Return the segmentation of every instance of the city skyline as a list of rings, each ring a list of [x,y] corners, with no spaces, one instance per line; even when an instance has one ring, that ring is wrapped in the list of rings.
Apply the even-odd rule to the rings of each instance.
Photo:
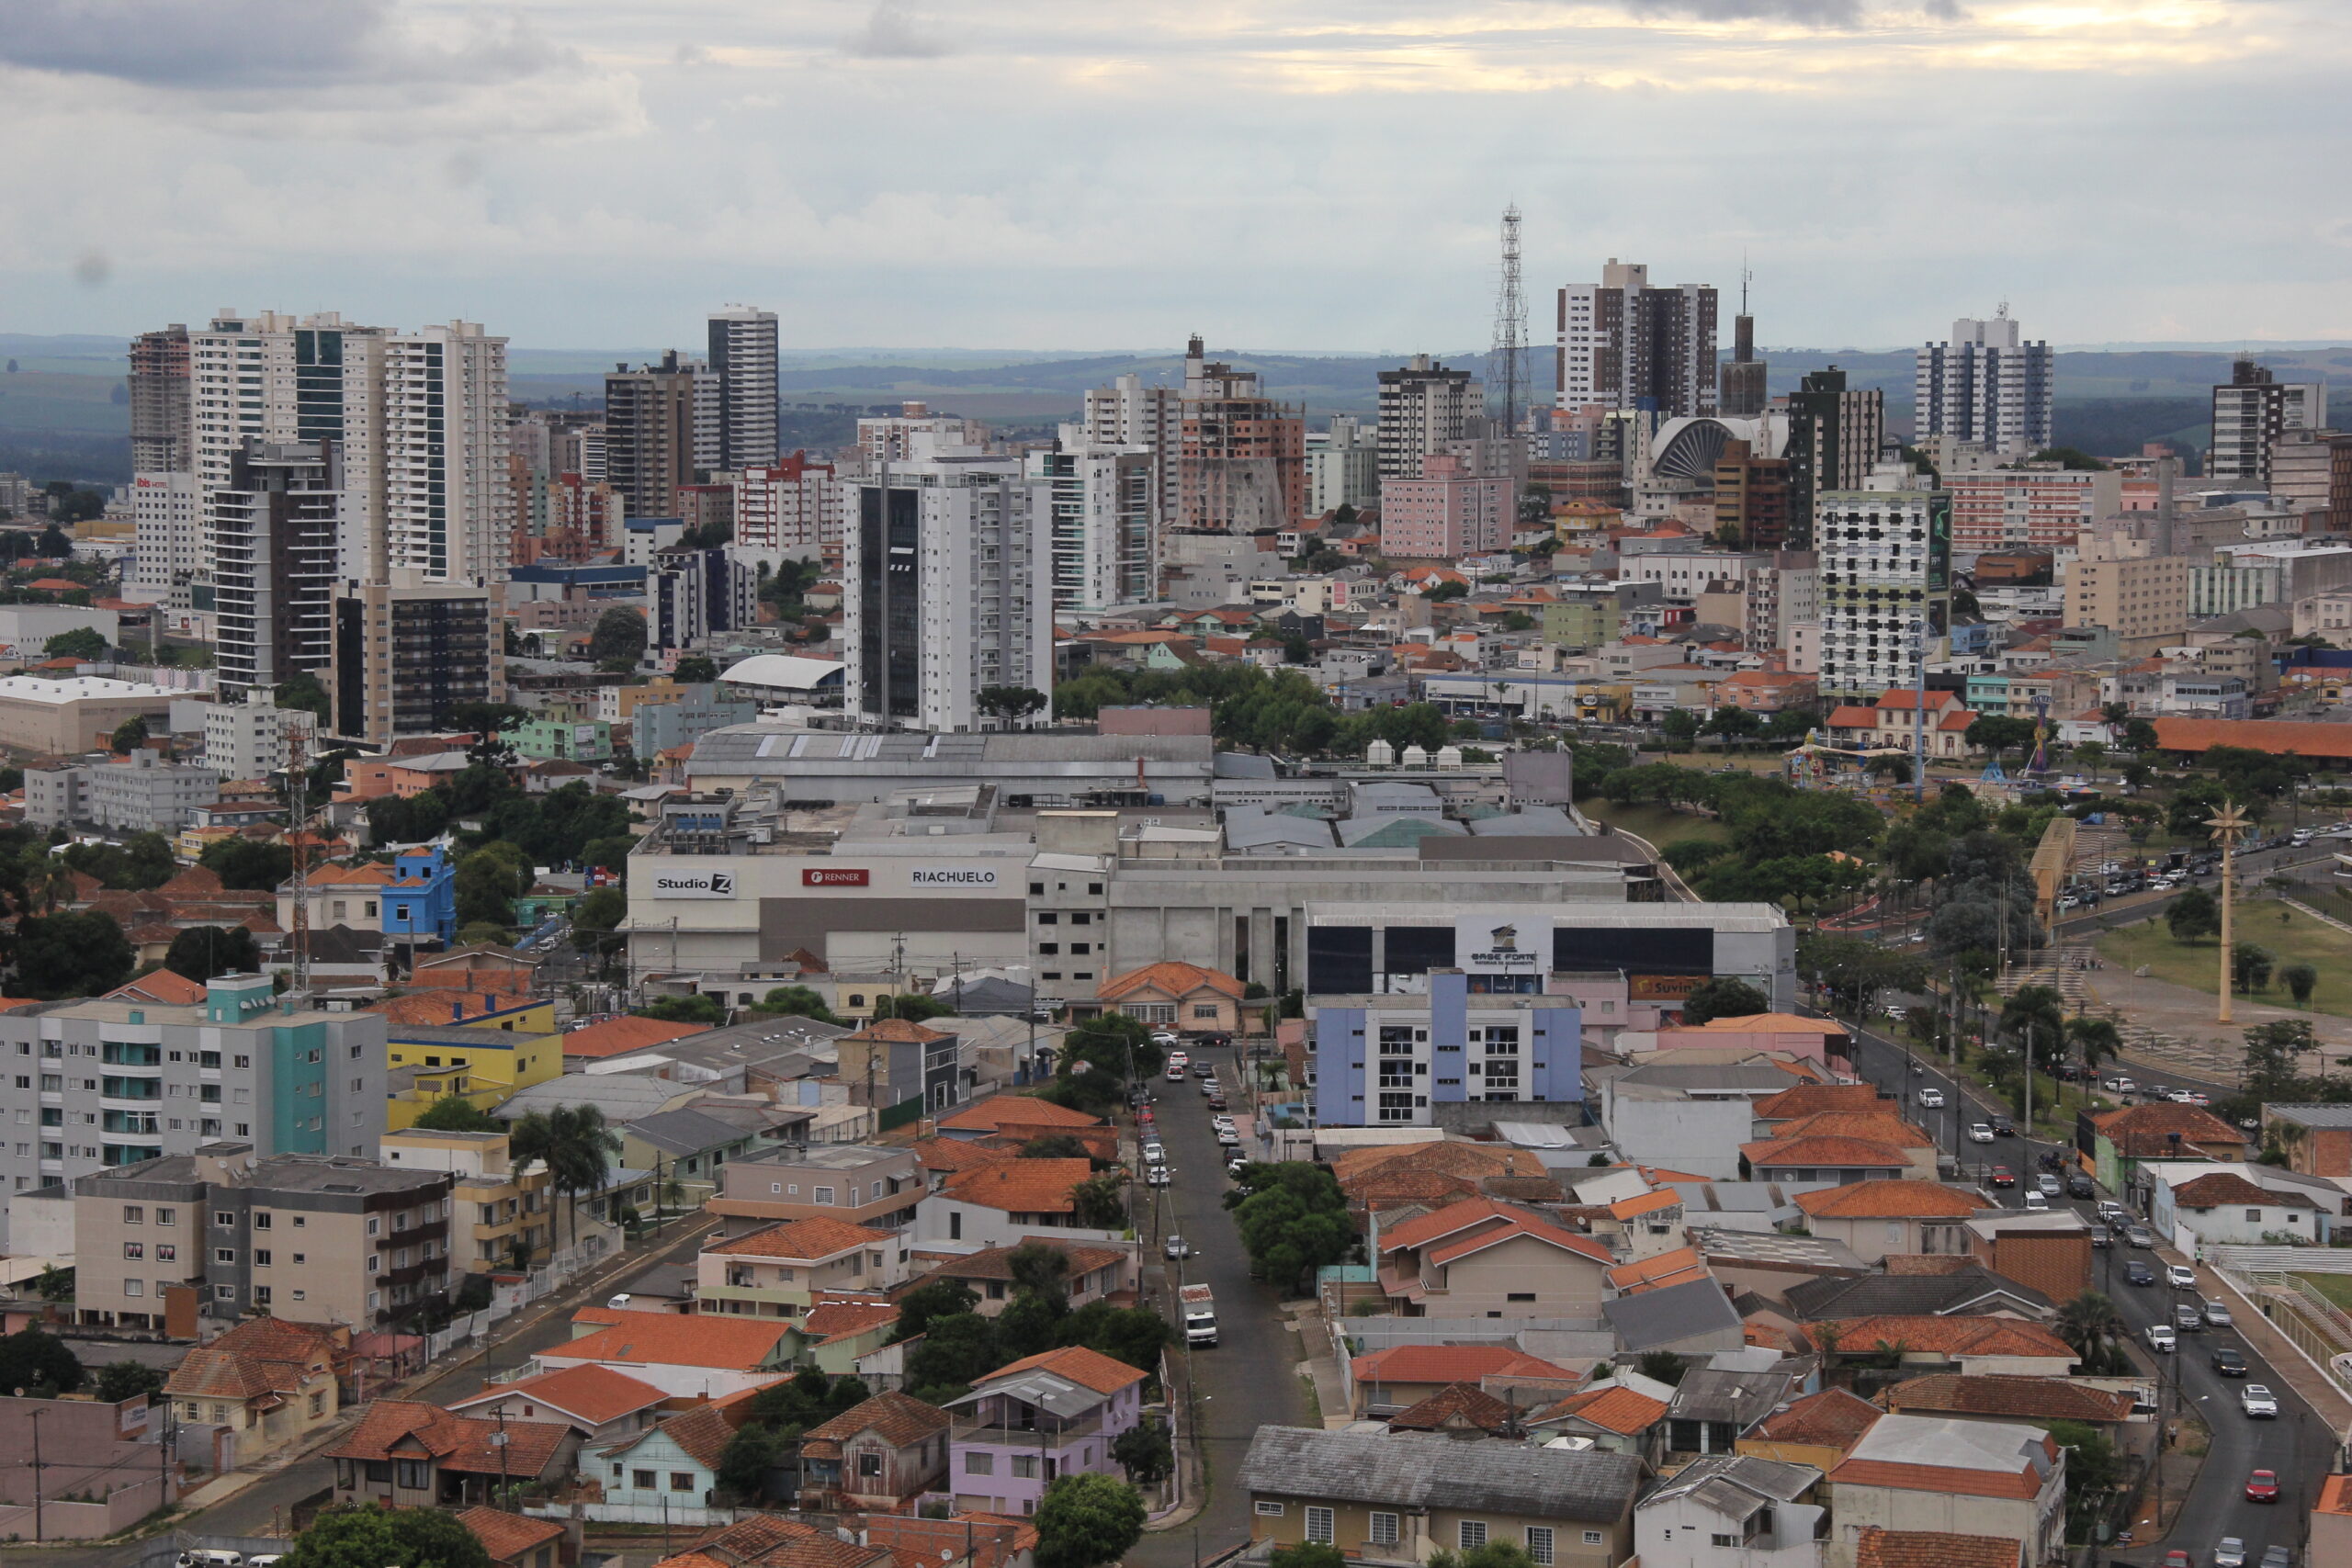
[[[457,6],[394,0],[311,18],[277,0],[219,7],[28,0],[0,37],[0,78],[20,107],[0,189],[48,220],[0,247],[14,326],[126,334],[226,303],[387,320],[473,319],[546,349],[686,344],[706,302],[753,298],[778,313],[784,344],[1173,343],[1210,321],[1220,342],[1453,353],[1483,341],[1492,295],[1494,214],[1521,205],[1531,295],[1587,276],[1611,252],[1725,289],[1748,258],[1762,344],[1906,344],[2006,297],[2056,344],[2306,341],[2352,335],[2352,204],[2296,175],[2339,134],[2323,111],[2296,157],[2265,153],[2255,129],[2318,107],[2352,45],[2352,19],[2315,1],[1889,7],[1837,0],[1715,0],[1439,10],[1394,0],[1365,12],[1297,0],[1240,17],[1151,4],[1101,17],[1050,3],[981,20],[888,4],[704,5],[684,14],[526,6],[486,24]],[[2196,223],[2177,222],[2165,189],[2196,192]]]

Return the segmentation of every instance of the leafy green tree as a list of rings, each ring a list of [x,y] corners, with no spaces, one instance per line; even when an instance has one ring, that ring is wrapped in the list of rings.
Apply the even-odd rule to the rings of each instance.
[[[2102,1061],[2111,1060],[2120,1054],[2120,1036],[2116,1025],[2108,1020],[2085,1016],[2067,1020],[2066,1036],[2086,1067],[2096,1070]]]
[[[280,709],[298,709],[311,713],[322,726],[331,723],[331,703],[328,694],[313,673],[304,671],[277,684],[273,691],[273,704]]]
[[[1687,1370],[1680,1357],[1672,1351],[1652,1350],[1643,1353],[1635,1368],[1643,1377],[1678,1387]]]
[[[625,660],[632,666],[641,658],[647,645],[647,623],[643,613],[632,608],[617,606],[605,611],[592,632],[588,647],[588,658],[600,664]]]
[[[1716,977],[1693,990],[1681,1005],[1684,1024],[1695,1026],[1720,1018],[1750,1016],[1772,1011],[1770,998],[1747,982],[1731,977]]]
[[[635,1010],[636,1015],[670,1022],[696,1023],[717,1025],[726,1021],[726,1010],[718,1000],[707,995],[697,994],[689,996],[672,996],[660,998]]]
[[[1689,750],[1701,733],[1702,722],[1698,714],[1689,710],[1678,708],[1670,710],[1662,716],[1659,727],[1661,735],[1672,750]]]
[[[1062,1322],[1061,1339],[1064,1344],[1082,1346],[1155,1376],[1163,1349],[1174,1340],[1173,1331],[1163,1315],[1148,1307],[1117,1307],[1099,1298],[1070,1313]]]
[[[421,1130],[458,1133],[496,1133],[505,1131],[505,1126],[461,1095],[452,1093],[442,1096],[419,1115],[413,1125]]]
[[[1071,1030],[1064,1041],[1065,1060],[1086,1062],[1119,1078],[1147,1077],[1159,1070],[1165,1059],[1164,1049],[1150,1040],[1151,1029],[1136,1019],[1112,1012],[1081,1021]]]
[[[511,843],[495,841],[459,861],[455,876],[456,915],[461,923],[483,922],[504,929],[515,925],[514,899],[526,890],[529,868],[518,866],[518,853]]]
[[[117,1404],[143,1395],[153,1395],[161,1393],[167,1379],[164,1371],[136,1360],[126,1359],[108,1363],[99,1369],[95,1388],[96,1397],[102,1403]]]
[[[358,1507],[336,1507],[324,1510],[296,1539],[292,1549],[280,1560],[280,1568],[492,1568],[492,1561],[481,1540],[453,1514],[432,1508],[387,1509],[372,1504]]]
[[[1270,1568],[1347,1568],[1347,1558],[1337,1547],[1320,1542],[1303,1541],[1295,1544],[1276,1547],[1270,1555]]]
[[[1147,1418],[1121,1434],[1112,1444],[1112,1457],[1125,1472],[1130,1481],[1138,1486],[1156,1485],[1174,1470],[1174,1451],[1166,1426],[1156,1420]],[[1330,1568],[1340,1568],[1336,1562]]]
[[[408,797],[386,795],[369,800],[365,807],[370,828],[370,842],[376,845],[424,843],[438,838],[448,829],[448,796],[440,790],[428,790]]]
[[[1069,1256],[1058,1247],[1031,1239],[1015,1247],[1006,1258],[1014,1289],[1035,1292],[1052,1300],[1067,1300]]]
[[[2237,942],[2233,948],[2231,957],[2233,986],[2238,991],[2249,993],[2267,988],[2276,967],[2276,954],[2251,942]]]
[[[283,843],[266,843],[239,837],[221,839],[207,846],[199,856],[199,863],[215,873],[228,890],[274,891],[292,874],[292,851]]]
[[[1295,1287],[1313,1269],[1340,1261],[1354,1248],[1356,1238],[1344,1197],[1330,1171],[1310,1163],[1295,1162],[1252,1163],[1226,1196],[1255,1271],[1283,1290]]]
[[[627,915],[628,907],[626,891],[616,887],[606,886],[591,889],[574,904],[571,916],[572,929],[578,945],[590,945],[597,937],[614,931]]]
[[[165,969],[199,984],[226,974],[259,974],[263,965],[262,954],[252,931],[242,926],[197,926],[181,929],[175,935],[163,962]]]
[[[527,1111],[509,1128],[511,1158],[518,1168],[538,1159],[546,1164],[557,1193],[567,1198],[572,1237],[577,1242],[577,1202],[580,1195],[602,1190],[610,1178],[613,1158],[620,1152],[620,1137],[607,1126],[602,1109],[592,1104]]]
[[[137,955],[113,916],[101,910],[23,918],[17,925],[16,948],[17,985],[26,994],[45,999],[99,995],[124,983],[137,967]]]
[[[944,1404],[958,1398],[980,1379],[1006,1362],[1000,1351],[992,1321],[973,1312],[930,1318],[921,1343],[906,1359],[905,1383],[928,1404]]]
[[[1070,1134],[1054,1134],[1038,1136],[1024,1143],[1017,1152],[1017,1157],[1035,1159],[1046,1158],[1059,1159],[1076,1158],[1091,1159],[1091,1154],[1083,1141]]]
[[[979,1302],[977,1293],[960,1280],[946,1278],[915,1288],[899,1299],[899,1314],[892,1332],[892,1343],[923,1335],[933,1319],[975,1314]]]
[[[941,1017],[953,1016],[955,1009],[934,996],[908,992],[882,998],[877,1000],[874,1011],[875,1020],[894,1019],[919,1023]]]
[[[978,696],[978,705],[982,713],[1017,724],[1023,723],[1032,715],[1046,706],[1048,700],[1045,694],[1025,686],[993,684],[982,687]]]
[[[760,1005],[763,1011],[798,1016],[818,1022],[839,1026],[841,1021],[813,988],[804,986],[775,987],[766,993]]]
[[[1480,1546],[1464,1551],[1441,1550],[1433,1553],[1429,1561],[1429,1568],[1535,1568],[1532,1560],[1524,1548],[1504,1540],[1490,1540]]]
[[[769,1472],[788,1464],[797,1451],[796,1440],[803,1427],[797,1424],[782,1427],[749,1421],[734,1433],[723,1449],[715,1473],[719,1485],[735,1497],[755,1505],[764,1500]]]
[[[109,738],[110,750],[119,753],[128,753],[139,748],[148,740],[150,734],[146,720],[142,716],[134,715],[115,728]]]
[[[1987,752],[1996,761],[2007,752],[2031,746],[2036,728],[2032,720],[1999,715],[1984,715],[1976,718],[1966,730],[1964,739],[1971,747]]]
[[[1124,1189],[1125,1172],[1113,1169],[1078,1183],[1071,1189],[1074,1222],[1084,1228],[1110,1230],[1122,1229],[1130,1222]]]
[[[1091,1568],[1118,1560],[1139,1540],[1148,1512],[1134,1485],[1099,1472],[1062,1474],[1047,1486],[1032,1520],[1039,1537],[1033,1555],[1038,1568]]]
[[[2316,1049],[2317,1043],[2312,1024],[2308,1020],[2279,1020],[2249,1027],[2244,1032],[2245,1045],[2244,1087],[2246,1096],[2256,1102],[2296,1103],[2306,1099],[2300,1075],[2300,1058]]]
[[[2101,1375],[2116,1356],[2116,1348],[2131,1331],[2110,1299],[2098,1291],[2086,1291],[2061,1308],[2052,1326],[2058,1337],[2075,1351],[2086,1375]],[[2129,1360],[2123,1358],[2123,1368],[2128,1371]]]
[[[0,1389],[23,1389],[38,1397],[47,1398],[81,1389],[85,1378],[85,1370],[62,1339],[33,1325],[0,1339]]]
[[[672,670],[673,679],[682,684],[705,684],[714,682],[718,679],[719,672],[714,660],[705,655],[687,655],[679,659]]]
[[[2006,1001],[1996,1024],[2001,1034],[2014,1041],[2022,1041],[2030,1026],[2038,1052],[2045,1055],[2065,1037],[2064,999],[2059,991],[2049,986],[2025,985]]]
[[[102,635],[90,627],[76,627],[47,637],[42,648],[47,658],[71,658],[86,663],[103,660],[108,652],[108,646]]]
[[[1057,1347],[1063,1320],[1069,1314],[1066,1302],[1032,1291],[1018,1291],[994,1320],[999,1353],[1009,1360],[1038,1354]]]
[[[2288,988],[2297,1007],[2305,1009],[2309,1006],[2319,977],[2317,969],[2308,963],[2299,963],[2284,966],[2279,970],[2278,977]]]
[[[2218,934],[2220,927],[2219,905],[2212,894],[2202,886],[2192,886],[2177,894],[2166,908],[2165,918],[2168,931],[2177,942],[2188,942]]]
[[[1744,743],[1761,735],[1765,728],[1764,722],[1751,710],[1736,705],[1727,705],[1717,708],[1702,725],[1701,733],[1714,736],[1735,743]]]

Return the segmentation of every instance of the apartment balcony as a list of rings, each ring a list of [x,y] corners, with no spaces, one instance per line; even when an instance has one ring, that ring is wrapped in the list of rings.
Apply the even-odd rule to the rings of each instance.
[[[1114,1436],[1109,1425],[1099,1413],[1057,1430],[1031,1427],[956,1425],[951,1434],[951,1443],[957,1445],[975,1445],[1037,1452],[1057,1450],[1078,1440]]]

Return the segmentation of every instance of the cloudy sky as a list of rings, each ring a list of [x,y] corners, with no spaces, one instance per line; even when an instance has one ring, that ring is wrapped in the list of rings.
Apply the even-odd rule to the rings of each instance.
[[[466,315],[535,348],[691,344],[706,308],[740,299],[779,310],[791,346],[1159,348],[1197,329],[1220,345],[1324,350],[1464,349],[1489,333],[1498,215],[1513,199],[1526,211],[1527,276],[1538,341],[1548,341],[1552,289],[1616,256],[1650,262],[1654,279],[1736,286],[1747,257],[1764,342],[1829,347],[1913,343],[2007,299],[2031,333],[2062,342],[2352,337],[2352,180],[2345,179],[2352,9],[2344,0],[579,0],[494,6],[417,0],[4,0],[0,17],[0,330],[125,333],[228,306],[339,310],[391,325]]]

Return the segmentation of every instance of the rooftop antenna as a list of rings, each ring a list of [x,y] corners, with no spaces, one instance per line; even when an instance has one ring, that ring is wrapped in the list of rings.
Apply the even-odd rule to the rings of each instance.
[[[1502,407],[1502,426],[1507,434],[1516,433],[1526,395],[1525,362],[1529,333],[1526,307],[1521,288],[1521,213],[1514,201],[1506,207],[1500,222],[1501,265],[1487,373],[1490,387],[1499,392]]]
[[[1740,315],[1749,315],[1749,288],[1753,276],[1747,253],[1744,248],[1741,273],[1741,298]]]

